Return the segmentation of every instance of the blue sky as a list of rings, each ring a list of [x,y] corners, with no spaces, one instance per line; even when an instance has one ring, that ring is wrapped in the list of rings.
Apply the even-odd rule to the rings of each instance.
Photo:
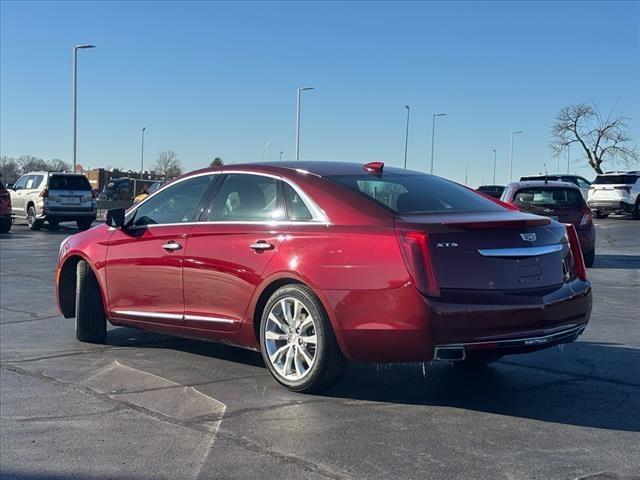
[[[616,111],[631,117],[630,128],[637,142],[640,136],[640,2],[551,2],[529,3],[493,2],[372,2],[278,2],[242,3],[184,2],[36,3],[1,2],[0,63],[0,148],[2,155],[71,158],[71,51],[73,44],[94,43],[98,48],[79,53],[78,162],[86,166],[115,166],[138,169],[140,162],[140,129],[146,126],[145,163],[152,164],[161,150],[174,149],[188,171],[205,165],[215,156],[222,156],[226,163],[260,160],[266,142],[265,159],[293,158],[295,145],[295,89],[306,84],[316,89],[303,95],[301,152],[304,159],[380,160],[400,166],[404,156],[405,103],[411,106],[408,167],[425,171],[430,154],[432,112],[445,112],[449,115],[437,121],[435,173],[463,182],[465,167],[470,166],[470,184],[491,183],[492,147],[498,151],[498,182],[506,182],[510,135],[512,129],[524,130],[515,143],[514,176],[542,171],[545,161],[556,169],[548,148],[549,130],[558,109],[566,104],[595,101],[606,111],[616,104]],[[572,165],[572,171],[593,176],[588,169]]]

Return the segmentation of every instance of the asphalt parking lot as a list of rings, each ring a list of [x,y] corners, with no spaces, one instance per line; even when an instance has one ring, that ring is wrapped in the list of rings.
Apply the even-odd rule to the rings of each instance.
[[[594,292],[594,311],[587,332],[574,344],[522,356],[507,357],[493,366],[468,372],[445,364],[352,365],[338,385],[318,396],[289,393],[271,379],[258,353],[226,346],[169,337],[126,328],[111,327],[107,346],[84,344],[74,339],[74,323],[57,314],[53,278],[59,242],[76,228],[30,232],[25,225],[15,224],[10,234],[0,237],[0,337],[1,383],[0,474],[2,478],[65,479],[301,478],[432,479],[467,478],[496,479],[595,479],[640,478],[640,222],[621,217],[597,220],[597,254],[595,267],[588,271]]]

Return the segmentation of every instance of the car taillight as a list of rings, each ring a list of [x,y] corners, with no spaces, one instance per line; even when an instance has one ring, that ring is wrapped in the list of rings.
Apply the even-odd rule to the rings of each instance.
[[[40,192],[39,197],[41,197],[45,198],[49,196],[49,194],[48,189],[45,188]]]
[[[566,226],[572,257],[572,266],[573,264],[572,273],[583,281],[587,279],[585,265],[579,241],[575,227],[568,223]]]
[[[419,291],[425,295],[430,296],[440,296],[440,292],[429,248],[428,236],[426,233],[417,231],[398,231],[398,239],[404,260],[410,275]]]
[[[588,206],[585,204],[583,204],[582,209],[582,216],[579,225],[580,227],[588,225],[592,222],[592,213]]]

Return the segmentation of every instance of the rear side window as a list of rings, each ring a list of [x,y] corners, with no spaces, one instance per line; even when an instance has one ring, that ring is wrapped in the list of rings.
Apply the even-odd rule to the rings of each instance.
[[[43,175],[29,175],[27,179],[26,185],[25,189],[38,189],[41,184],[43,179]]]
[[[86,177],[79,175],[53,175],[49,177],[48,190],[80,190],[91,191],[91,185]]]
[[[196,221],[200,213],[198,207],[212,180],[212,175],[204,175],[183,180],[168,187],[143,203],[135,211],[135,225],[165,224],[176,224]]]
[[[531,187],[518,190],[515,195],[513,202],[516,205],[525,205],[563,207],[581,207],[584,201],[581,192],[575,189],[561,188],[535,187]]]
[[[228,174],[224,179],[216,195],[207,217],[207,221],[248,222],[266,222],[284,219],[284,212],[278,203],[278,180],[271,177],[249,174]]]
[[[444,179],[424,174],[384,174],[377,176],[364,174],[360,175],[330,176],[327,179],[345,187],[399,214],[439,213],[446,212],[503,211],[503,207],[471,190]]]
[[[308,221],[314,219],[304,202],[292,187],[284,181],[283,183],[285,200],[288,219],[292,221]]]
[[[635,183],[639,177],[638,175],[605,175],[603,176],[597,176],[593,183],[594,184],[624,184],[629,185]]]

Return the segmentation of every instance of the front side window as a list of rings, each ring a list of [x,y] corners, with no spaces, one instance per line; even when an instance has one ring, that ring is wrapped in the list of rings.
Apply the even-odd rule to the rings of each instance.
[[[192,222],[196,221],[200,213],[198,207],[212,180],[212,175],[204,175],[180,181],[142,203],[134,212],[134,225],[171,224]]]
[[[518,190],[514,198],[513,203],[519,206],[561,207],[581,207],[584,200],[580,191],[572,188],[531,187]]]
[[[18,179],[14,185],[14,190],[18,190],[23,189],[25,188],[29,177],[28,175],[24,175]]]
[[[278,189],[278,180],[271,177],[249,174],[230,174],[225,176],[207,216],[208,221],[259,222],[279,221],[284,219],[284,212],[280,205]]]
[[[500,211],[505,209],[496,203],[469,189],[444,179],[424,174],[383,174],[379,176],[362,175],[342,175],[325,177],[328,179],[366,197],[398,214],[412,214],[454,212]]]
[[[577,184],[580,188],[589,188],[591,184],[587,181],[581,178],[576,178]]]

